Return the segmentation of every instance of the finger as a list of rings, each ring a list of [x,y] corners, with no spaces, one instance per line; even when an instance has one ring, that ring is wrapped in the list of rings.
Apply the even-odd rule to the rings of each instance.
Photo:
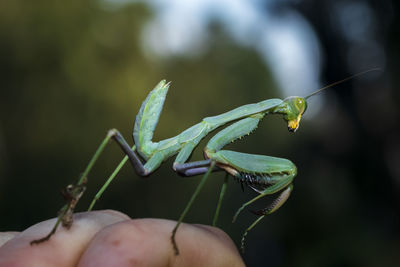
[[[17,265],[28,266],[75,266],[83,252],[92,238],[99,230],[108,225],[121,221],[129,219],[129,217],[121,213],[114,211],[97,211],[93,212],[78,213],[74,215],[74,222],[70,229],[67,230],[60,226],[56,233],[48,241],[30,246],[31,241],[42,237],[48,234],[48,233],[55,223],[55,219],[45,221],[32,226],[19,234],[14,238],[3,245],[0,249],[0,267]]]
[[[222,231],[216,228],[208,226],[183,224],[179,228],[176,238],[180,251],[180,256],[175,256],[170,239],[172,230],[176,223],[175,221],[156,219],[136,219],[117,223],[105,228],[95,236],[80,260],[78,266],[180,266],[245,266],[236,248],[231,239]]]
[[[9,240],[13,238],[18,234],[20,233],[18,232],[1,232],[0,235],[0,247]]]

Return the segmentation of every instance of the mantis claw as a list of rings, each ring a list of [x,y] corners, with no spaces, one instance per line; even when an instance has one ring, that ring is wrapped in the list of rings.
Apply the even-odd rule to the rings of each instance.
[[[179,225],[177,223],[177,225],[173,230],[171,236],[171,241],[173,248],[175,256],[178,256],[180,254],[179,249],[178,247],[175,239],[176,233],[177,230]]]
[[[60,210],[58,213],[58,217],[56,223],[52,229],[45,237],[38,239],[32,240],[29,245],[39,244],[46,241],[50,239],[52,235],[54,235],[60,223],[64,227],[68,229],[70,228],[73,222],[73,213],[76,205],[86,189],[85,185],[87,181],[85,177],[80,184],[74,185],[68,185],[62,192],[63,197],[68,202]]]
[[[258,216],[262,216],[267,214],[265,210],[267,209],[261,209],[259,210],[249,210],[250,212]]]
[[[248,185],[251,189],[260,194],[262,193],[262,190],[260,190],[251,185]]]

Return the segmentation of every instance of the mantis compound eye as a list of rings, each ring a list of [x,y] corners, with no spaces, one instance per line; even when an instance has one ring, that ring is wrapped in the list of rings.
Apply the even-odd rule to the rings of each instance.
[[[305,111],[307,108],[307,103],[305,99],[300,97],[296,97],[298,98],[295,98],[294,105],[298,112],[302,115]]]

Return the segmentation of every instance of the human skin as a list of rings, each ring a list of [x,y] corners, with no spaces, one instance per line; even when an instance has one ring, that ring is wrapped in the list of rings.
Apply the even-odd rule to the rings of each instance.
[[[56,219],[44,221],[30,227],[22,232],[10,232],[0,233],[0,267],[7,266],[103,266],[236,266],[245,266],[232,240],[221,230],[212,226],[183,224],[179,228],[176,238],[180,252],[179,256],[175,256],[170,239],[171,232],[176,223],[175,221],[160,219],[131,219],[126,215],[116,211],[108,210],[78,213],[74,217],[74,223],[70,229],[59,227],[56,233],[48,241],[30,246],[30,241],[45,236],[54,224]]]

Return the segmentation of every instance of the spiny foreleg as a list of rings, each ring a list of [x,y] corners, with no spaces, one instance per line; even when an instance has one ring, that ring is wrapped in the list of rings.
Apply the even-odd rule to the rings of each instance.
[[[247,118],[243,119],[233,124],[220,132],[210,140],[205,150],[205,154],[208,160],[188,163],[183,163],[189,156],[193,148],[195,143],[189,143],[187,149],[183,148],[177,158],[177,160],[174,165],[174,169],[183,174],[195,175],[207,171],[201,180],[190,200],[181,215],[172,233],[171,238],[175,254],[180,254],[176,242],[175,237],[179,226],[190,209],[194,201],[204,185],[205,182],[211,172],[220,169],[219,162],[212,157],[213,153],[221,148],[225,145],[249,133],[257,127],[259,120],[264,116],[261,114],[257,114]],[[227,180],[226,176],[221,192],[215,216],[212,223],[216,223],[221,204],[225,191]]]
[[[242,253],[244,253],[245,245],[245,239],[249,231],[259,223],[265,216],[274,212],[277,210],[286,202],[290,195],[293,189],[293,185],[291,183],[286,189],[282,191],[279,195],[270,205],[263,209],[255,211],[251,211],[260,217],[255,220],[245,231],[242,236],[241,243],[241,249]],[[261,191],[260,195],[264,194]]]
[[[205,153],[207,157],[213,159],[214,153],[220,150],[228,144],[233,142],[238,139],[248,135],[257,128],[258,124],[265,114],[261,113],[258,113],[246,118],[240,120],[236,122],[222,130],[218,133],[212,138],[210,140],[206,146]],[[215,160],[218,162],[218,159]]]
[[[255,177],[252,183],[262,185],[262,180],[267,179],[269,180],[267,184],[264,185],[265,189],[261,191],[258,191],[260,194],[249,201],[245,203],[238,209],[233,218],[232,222],[236,221],[237,217],[240,213],[242,211],[249,205],[262,198],[268,195],[271,195],[279,192],[291,184],[293,180],[296,175],[296,171],[291,171],[286,174],[279,174],[282,172],[278,172],[272,175],[271,173],[267,174],[272,177],[261,176],[263,177]],[[272,164],[272,161],[269,160],[270,157],[259,155],[259,157],[265,157],[265,164]],[[278,205],[273,211],[274,211],[282,205]],[[285,201],[279,203],[283,204],[287,199],[286,197]],[[288,164],[292,164],[290,161],[286,160],[291,163]],[[280,159],[278,158],[272,158],[275,159]],[[285,160],[284,158],[280,160]]]

